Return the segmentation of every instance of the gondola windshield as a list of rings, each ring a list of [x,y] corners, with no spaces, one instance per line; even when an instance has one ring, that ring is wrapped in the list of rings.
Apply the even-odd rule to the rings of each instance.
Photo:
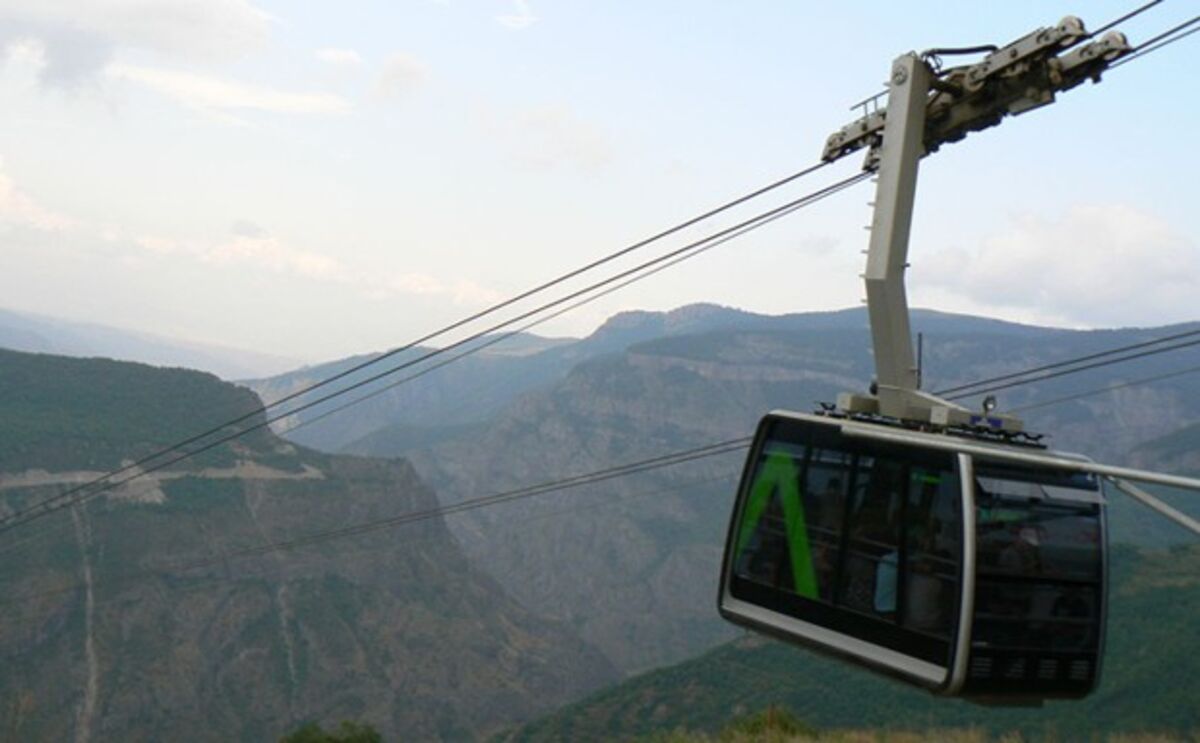
[[[1057,696],[1081,696],[1092,688],[1096,680],[1103,637],[1104,587],[1103,523],[1099,487],[1093,476],[1062,476],[1044,470],[1031,473],[980,464],[976,478],[978,557],[971,662],[966,691],[979,694],[1004,693],[1009,686],[1004,677],[1025,678],[1026,691],[1043,688]]]

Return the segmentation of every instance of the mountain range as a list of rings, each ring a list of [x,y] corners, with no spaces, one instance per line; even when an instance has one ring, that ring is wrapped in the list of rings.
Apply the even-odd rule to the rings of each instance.
[[[303,427],[283,435],[325,450],[410,460],[446,504],[748,435],[762,413],[773,408],[810,410],[844,390],[865,390],[873,371],[863,310],[764,317],[709,304],[663,313],[634,312],[616,316],[588,338],[514,358],[478,355],[387,391],[367,404],[324,419],[320,405],[288,421]],[[565,621],[629,674],[685,659],[733,636],[735,631],[716,617],[711,598],[741,454],[732,454],[448,518],[448,525],[471,559],[531,611]],[[1196,329],[1200,325],[1091,331],[1044,328],[917,310],[913,326],[923,334],[926,388],[950,387]],[[1051,445],[1115,463],[1135,462],[1137,446],[1200,420],[1195,374],[1029,409],[1030,428],[1049,433]],[[1196,366],[1200,353],[1195,347],[997,392],[1007,408],[1035,406],[1092,390]],[[1122,497],[1113,504],[1113,540],[1163,546],[1190,538],[1186,533]],[[314,367],[312,375],[250,383],[266,400],[310,382],[329,369]]]
[[[622,312],[585,339],[488,336],[486,349],[438,367],[464,350],[427,347],[344,359],[234,386],[208,374],[105,360],[0,351],[0,517],[235,417],[249,415],[264,428],[18,531],[0,577],[16,612],[0,628],[0,738],[263,739],[310,720],[357,719],[393,735],[448,739],[488,737],[629,677],[634,687],[706,652],[739,668],[738,632],[715,615],[715,582],[741,454],[734,452],[290,551],[254,550],[297,537],[417,512],[748,435],[763,412],[776,407],[807,410],[845,390],[865,390],[873,368],[862,310],[766,317],[708,304],[663,313]],[[1200,407],[1196,377],[1200,351],[1190,348],[997,391],[1004,409],[1017,409],[1053,445],[1107,461],[1182,471],[1196,468]],[[913,326],[923,334],[925,388],[937,390],[1196,329],[1200,324],[1078,332],[917,310]],[[1147,570],[1189,537],[1149,512],[1117,497],[1110,508],[1113,541],[1138,545],[1128,552],[1131,595],[1152,584]],[[604,710],[569,719],[593,718],[620,738],[650,729],[619,723]],[[641,721],[685,722],[686,711],[662,713],[625,701]],[[643,698],[662,700],[668,712],[709,701],[672,697],[662,685]],[[294,394],[269,430],[259,406]],[[853,693],[869,688],[822,669],[817,676]],[[1153,594],[1143,609],[1156,612],[1167,594]],[[720,676],[720,664],[681,678]],[[1137,702],[1146,685],[1119,688]],[[765,663],[796,664],[793,650]],[[1146,655],[1145,674],[1168,661]],[[305,394],[305,388],[340,373],[340,379]],[[369,402],[341,409],[347,399],[370,394]],[[318,398],[360,384],[343,399]]]
[[[46,353],[80,357],[101,357],[138,362],[164,367],[181,367],[207,371],[229,380],[249,378],[278,373],[297,367],[300,362],[291,358],[219,345],[191,342],[99,324],[0,309],[0,348],[35,353]]]
[[[344,718],[366,721],[389,737],[471,739],[553,708],[618,678],[610,663],[569,629],[516,605],[490,577],[471,566],[439,518],[283,551],[270,547],[289,540],[436,508],[436,498],[405,462],[318,453],[283,441],[264,429],[94,496],[4,534],[0,634],[0,740],[272,740],[309,719],[333,725]],[[0,517],[22,513],[219,421],[259,407],[254,393],[206,374],[113,361],[0,351]]]

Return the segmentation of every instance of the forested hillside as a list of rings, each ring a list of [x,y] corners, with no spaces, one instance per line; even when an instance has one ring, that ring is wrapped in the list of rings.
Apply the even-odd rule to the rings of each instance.
[[[305,721],[361,720],[394,737],[462,739],[547,711],[616,678],[606,659],[563,626],[540,619],[507,598],[493,581],[470,565],[439,519],[290,551],[255,550],[265,544],[436,507],[435,497],[406,463],[327,455],[294,446],[263,431],[3,534],[0,576],[4,607],[0,630],[0,740],[272,740]],[[0,351],[0,516],[17,511],[255,405],[252,394],[209,375],[112,362]]]
[[[1040,708],[989,708],[957,700],[945,700],[815,654],[749,634],[694,660],[639,676],[506,736],[506,740],[531,741],[624,739],[681,728],[713,732],[742,716],[776,704],[818,729],[916,730],[981,728],[992,734],[1015,732],[1051,740],[1086,740],[1121,732],[1165,733],[1184,740],[1200,731],[1200,635],[1193,631],[1200,606],[1200,546],[1146,553],[1123,547],[1114,551],[1110,622],[1101,685],[1097,692],[1081,702],[1051,702]]]

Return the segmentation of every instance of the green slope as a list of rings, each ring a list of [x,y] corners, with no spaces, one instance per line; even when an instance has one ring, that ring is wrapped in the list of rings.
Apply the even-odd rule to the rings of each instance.
[[[163,447],[257,409],[260,401],[251,391],[230,385],[212,375],[183,369],[162,369],[142,364],[24,353],[0,349],[0,472],[13,472],[31,469],[58,470],[106,470],[121,466],[124,460],[139,459]],[[202,464],[229,464],[234,460],[231,447],[220,447],[196,458]],[[263,450],[274,445],[274,439],[261,430],[238,441],[241,447]]]
[[[1085,701],[1051,703],[1040,709],[998,709],[941,699],[805,651],[749,635],[693,660],[644,675],[600,693],[513,733],[509,739],[522,741],[623,739],[681,728],[712,732],[745,714],[778,704],[817,728],[873,728],[923,730],[977,726],[992,732],[1016,731],[1068,741],[1121,731],[1161,731],[1183,736],[1200,730],[1200,637],[1195,620],[1200,614],[1200,546],[1155,553],[1138,553],[1126,547],[1113,550],[1114,576],[1104,673],[1100,689]]]
[[[1161,437],[1149,441],[1135,448],[1133,453],[1139,463],[1178,472],[1195,474],[1200,473],[1200,423],[1194,423]]]
[[[269,741],[309,720],[329,724],[348,718],[372,724],[389,738],[462,740],[531,718],[616,679],[612,666],[570,632],[517,606],[489,579],[471,566],[440,520],[434,519],[287,552],[235,553],[308,535],[435,508],[437,500],[406,462],[323,454],[298,447],[261,432],[3,534],[0,546],[0,740]],[[56,495],[95,472],[206,428],[212,420],[255,408],[254,394],[205,374],[122,363],[3,352],[0,366],[0,517]]]

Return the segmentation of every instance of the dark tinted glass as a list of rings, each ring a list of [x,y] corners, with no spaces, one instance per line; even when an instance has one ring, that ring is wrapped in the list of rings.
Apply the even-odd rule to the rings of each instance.
[[[906,520],[905,581],[906,589],[903,595],[902,624],[909,629],[948,638],[951,633],[957,601],[960,536],[959,523],[961,506],[956,475],[914,465],[910,472]]]
[[[729,597],[770,612],[937,664],[948,664],[957,606],[961,550],[958,533],[963,524],[956,514],[961,495],[953,455],[841,436],[835,425],[767,416],[748,459],[729,536],[726,572]],[[776,625],[762,614],[742,614],[738,604],[726,604],[722,593],[722,608],[726,616],[817,645],[845,648],[786,621]]]
[[[819,598],[831,602],[836,574],[845,509],[844,504],[851,458],[847,453],[815,448],[811,454],[803,489],[807,527]]]
[[[1006,473],[981,468],[977,480],[979,566],[981,571],[1025,577],[1093,581],[1099,579],[1101,567],[1101,528],[1099,503],[1093,502],[1096,491],[1085,487],[1072,488],[997,477]]]
[[[904,464],[899,460],[861,455],[857,460],[856,477],[851,497],[847,555],[838,602],[848,608],[890,621],[894,619],[897,609],[900,522],[904,491]]]
[[[734,571],[737,576],[813,599],[831,600],[841,537],[841,525],[850,458],[848,454],[815,449],[808,456],[803,448],[785,442],[771,441],[762,448],[755,466],[736,535]]]
[[[1008,649],[1051,650],[1090,650],[1096,648],[1099,616],[1098,589],[1093,586],[1071,586],[1046,583],[1028,584],[984,581],[980,586],[976,606],[976,620],[973,638],[975,642]]]
[[[1030,469],[1001,468],[986,464],[976,464],[978,559],[970,672],[967,693],[1045,696],[1081,696],[1091,690],[1096,677],[1104,611],[1102,505],[1096,481],[1088,477]]]

